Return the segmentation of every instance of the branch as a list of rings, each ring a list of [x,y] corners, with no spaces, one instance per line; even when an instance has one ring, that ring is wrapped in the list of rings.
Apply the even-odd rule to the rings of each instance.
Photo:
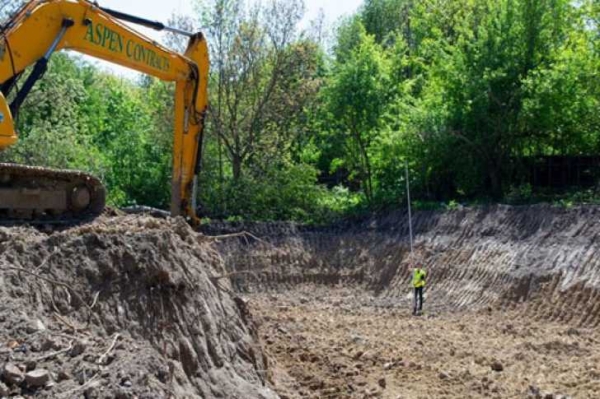
[[[246,231],[241,232],[217,236],[205,236],[203,237],[212,240],[216,241],[218,240],[231,238],[242,237],[249,237],[253,239],[269,246],[278,251],[281,251],[281,249],[277,247],[273,244],[266,241]]]
[[[230,155],[236,153],[235,150],[232,145],[227,136],[222,130],[223,129],[220,129],[217,131],[217,135],[222,139],[227,151],[228,151]]]
[[[73,341],[71,340],[68,347],[44,356],[39,357],[33,360],[36,362],[38,362],[52,358],[60,354],[68,352],[72,349],[73,345]]]
[[[6,267],[0,267],[0,271],[15,271],[24,273],[36,278],[57,286],[64,287],[69,291],[84,305],[89,308],[87,304],[81,297],[69,284],[59,281],[47,278],[25,269],[18,267],[4,266]]]
[[[36,267],[35,268],[36,271],[42,268],[49,260],[52,256],[58,253],[58,248],[55,248],[51,254],[49,255]]]
[[[94,297],[92,304],[89,307],[90,310],[92,310],[96,304],[98,299],[101,292],[102,291],[97,291],[97,292]]]
[[[64,392],[58,395],[61,397],[71,397],[73,396],[69,396],[75,392],[82,390],[85,390],[93,384],[97,383],[97,381],[95,381],[99,375],[98,371],[89,381],[82,385],[78,387],[65,392]]]
[[[107,356],[108,356],[115,346],[118,339],[119,339],[120,335],[119,333],[116,333],[113,339],[111,344],[107,350],[100,356],[96,363],[99,364],[104,364],[104,361]]]
[[[58,312],[58,310],[54,304],[55,313],[54,311],[53,314],[56,318],[59,321],[63,324],[71,329],[72,329],[75,334],[79,331],[83,331],[86,329],[84,328],[80,328],[75,326],[71,323],[62,317]]]
[[[254,116],[251,121],[249,130],[250,138],[242,153],[245,157],[250,150],[255,139],[255,135],[254,132],[257,125],[263,116],[263,110],[270,99],[279,80],[279,75],[283,72],[282,61],[283,53],[277,52],[276,55],[275,65],[268,83],[254,111]]]

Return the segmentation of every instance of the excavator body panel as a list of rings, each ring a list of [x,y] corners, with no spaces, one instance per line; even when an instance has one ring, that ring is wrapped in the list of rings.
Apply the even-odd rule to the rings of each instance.
[[[8,103],[3,95],[0,91],[0,150],[3,150],[13,145],[17,142],[18,138],[15,132],[13,119]]]

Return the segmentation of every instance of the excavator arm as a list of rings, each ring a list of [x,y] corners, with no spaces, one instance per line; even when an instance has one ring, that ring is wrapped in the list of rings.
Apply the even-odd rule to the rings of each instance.
[[[184,54],[173,52],[129,27],[122,20],[161,29],[163,25],[103,8],[96,4],[81,0],[32,0],[9,20],[0,36],[0,139],[0,151],[12,145],[18,140],[13,120],[27,95],[35,83],[43,74],[51,54],[64,49],[72,50],[130,68],[166,81],[175,82],[175,104],[171,212],[173,216],[186,216],[196,223],[195,202],[196,176],[199,172],[204,118],[207,105],[207,92],[209,61],[207,44],[201,33],[191,34],[188,47]],[[34,65],[33,69],[20,88],[15,82],[27,67]],[[9,105],[5,97],[10,90],[18,90]]]

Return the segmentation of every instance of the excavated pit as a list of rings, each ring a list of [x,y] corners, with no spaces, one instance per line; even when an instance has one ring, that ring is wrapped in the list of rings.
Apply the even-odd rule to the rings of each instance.
[[[509,309],[518,306],[522,314],[550,321],[559,321],[582,327],[596,327],[600,322],[600,207],[584,207],[568,210],[547,206],[519,207],[498,206],[489,208],[469,209],[447,212],[419,212],[414,216],[415,252],[428,272],[429,307],[437,312],[481,309],[490,306]],[[213,224],[202,229],[207,235],[222,235],[246,232],[250,234],[219,241],[218,248],[224,259],[228,271],[238,273],[231,278],[235,288],[241,292],[258,292],[287,289],[305,283],[354,286],[395,302],[405,300],[410,281],[408,224],[405,214],[394,213],[359,221],[351,221],[324,228],[311,228],[290,224]]]
[[[166,220],[142,216],[104,216],[89,225],[45,232],[31,228],[0,228],[0,397],[45,398],[487,398],[600,398],[600,312],[598,242],[600,207],[584,207],[567,210],[544,206],[514,208],[502,206],[447,212],[418,212],[414,217],[415,249],[429,273],[424,317],[411,317],[408,225],[404,213],[394,213],[317,228],[286,224],[213,224],[202,227],[202,235],[191,230],[182,219]]]
[[[411,305],[408,226],[405,213],[393,213],[317,229],[289,224],[212,224],[203,228],[205,234],[229,236],[218,241],[217,250],[222,254],[234,288],[250,300],[266,350],[271,360],[274,385],[283,397],[483,398],[600,397],[600,337],[596,328],[600,322],[600,262],[598,241],[600,236],[600,207],[581,207],[567,210],[549,206],[517,207],[499,206],[446,212],[419,212],[414,216],[415,248],[429,274],[425,318],[411,317]]]

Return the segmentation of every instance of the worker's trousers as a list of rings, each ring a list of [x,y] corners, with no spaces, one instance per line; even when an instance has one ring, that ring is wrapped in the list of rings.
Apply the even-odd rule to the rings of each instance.
[[[413,314],[417,314],[417,312],[421,312],[422,311],[423,303],[423,291],[424,287],[415,287],[414,290],[414,303]]]

